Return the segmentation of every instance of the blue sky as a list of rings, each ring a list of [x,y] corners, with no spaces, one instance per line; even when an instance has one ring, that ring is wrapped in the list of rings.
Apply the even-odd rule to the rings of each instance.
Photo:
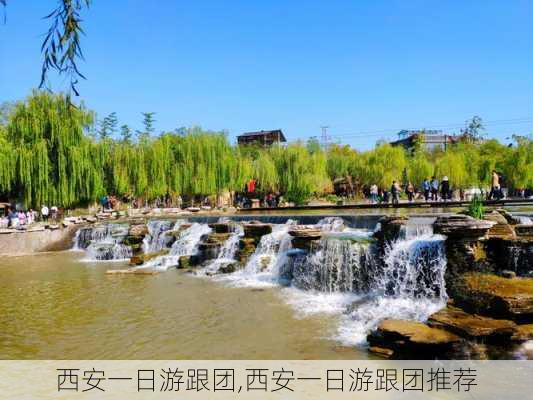
[[[533,134],[533,1],[335,1],[265,1],[198,1],[94,0],[91,8],[83,13],[86,35],[82,43],[86,61],[79,66],[88,79],[79,85],[82,99],[102,117],[113,111],[117,112],[120,122],[139,128],[142,111],[156,111],[156,131],[196,125],[215,130],[227,129],[232,139],[243,131],[282,128],[289,140],[319,135],[321,125],[328,125],[332,139],[362,149],[371,148],[378,139],[392,139],[401,128],[440,128],[453,133],[467,119],[479,114],[486,122],[488,136],[503,139],[513,133]],[[49,23],[41,18],[55,6],[55,0],[8,0],[7,24],[0,26],[0,101],[24,98],[39,83],[41,58],[40,45]],[[58,82],[53,89],[66,88]]]

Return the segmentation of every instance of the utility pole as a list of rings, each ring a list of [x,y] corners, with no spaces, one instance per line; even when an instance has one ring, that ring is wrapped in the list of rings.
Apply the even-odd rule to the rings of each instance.
[[[326,150],[328,149],[329,143],[329,137],[327,133],[329,126],[321,126],[322,134],[321,136],[323,149]]]

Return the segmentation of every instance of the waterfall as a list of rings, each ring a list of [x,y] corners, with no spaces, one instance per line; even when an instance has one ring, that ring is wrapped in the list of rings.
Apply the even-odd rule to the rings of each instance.
[[[293,249],[289,228],[296,221],[288,220],[284,223],[272,224],[272,233],[262,236],[244,267],[232,273],[217,274],[222,267],[235,262],[240,240],[244,233],[241,224],[234,223],[229,237],[221,246],[216,258],[205,262],[198,273],[240,287],[282,286],[280,292],[295,309],[297,316],[319,313],[332,313],[339,317],[339,326],[336,338],[347,344],[364,344],[369,331],[375,328],[385,318],[424,320],[432,313],[445,306],[447,299],[444,276],[446,261],[443,236],[434,234],[431,218],[411,218],[401,227],[399,238],[383,247],[373,238],[374,230],[352,228],[361,224],[337,217],[310,220],[323,232],[321,238]],[[205,223],[194,222],[186,225],[184,219],[174,222],[162,220],[148,222],[148,233],[142,242],[145,253],[154,253],[169,248],[168,254],[156,257],[139,267],[163,270],[178,265],[181,257],[198,255],[199,244],[212,229]],[[128,233],[128,225],[109,224],[80,229],[76,236],[74,248],[86,251],[88,260],[107,260],[124,259],[131,256],[131,248],[122,244]],[[200,256],[193,260],[206,260]],[[230,222],[226,218],[218,222]]]
[[[516,217],[521,225],[533,225],[533,219],[530,217],[529,216],[525,216],[517,215]]]
[[[292,220],[288,220],[284,225],[273,225],[272,233],[262,236],[259,243],[243,269],[220,279],[229,280],[236,286],[271,286],[279,283],[279,272],[286,259],[286,254],[291,246],[291,237],[288,233],[289,227],[296,222]]]
[[[291,286],[282,291],[287,300],[297,311],[297,316],[321,312],[341,314],[337,338],[346,343],[353,344],[365,344],[367,332],[376,328],[380,321],[386,318],[425,320],[432,313],[443,307],[447,300],[444,277],[446,261],[443,236],[433,234],[432,224],[429,220],[414,221],[403,227],[397,240],[383,250],[372,240],[373,232],[369,230],[353,229],[345,226],[340,218],[328,218],[316,223],[324,232],[321,239],[312,243],[309,250],[292,249],[287,225],[276,225],[271,234],[263,236],[255,252],[251,257],[243,270],[233,273],[229,279],[241,285],[249,286],[278,284],[283,280]]]
[[[190,227],[180,232],[178,237],[172,245],[168,255],[160,256],[141,266],[141,268],[154,268],[160,270],[165,270],[171,267],[178,265],[180,257],[185,256],[191,256],[197,254],[199,244],[203,236],[208,234],[212,231],[207,224],[193,223]]]
[[[123,244],[124,239],[128,234],[129,226],[126,224],[107,224],[105,225],[83,228],[77,231],[74,241],[74,250],[81,250],[85,251],[84,261],[121,261],[130,258],[132,255],[131,247]]]
[[[222,266],[230,264],[236,262],[235,257],[239,247],[239,241],[242,236],[244,232],[242,226],[238,225],[235,225],[234,230],[229,237],[224,243],[219,252],[217,258],[211,261],[200,273],[204,275],[217,273]]]
[[[174,224],[172,221],[166,220],[156,220],[154,221],[149,221],[147,225],[148,233],[143,240],[143,251],[146,253],[154,253],[160,251],[165,248],[167,248],[172,238],[171,236],[167,235],[167,232],[170,231]]]
[[[446,260],[443,236],[426,233],[424,235],[412,237],[408,233],[406,238],[401,237],[387,247],[385,251],[382,267],[373,269],[373,276],[369,276],[370,287],[368,291],[361,293],[361,297],[348,308],[343,319],[339,333],[339,338],[348,343],[365,343],[367,332],[376,328],[380,321],[388,318],[424,321],[433,313],[445,306],[447,299],[444,276],[446,265]]]
[[[318,245],[310,253],[300,252],[289,257],[290,270],[292,270],[292,284],[296,287],[306,290],[316,290],[322,292],[354,292],[363,290],[367,283],[368,270],[372,263],[372,246],[367,243],[352,242],[348,239],[326,238],[319,241]]]
[[[327,217],[322,219],[316,224],[323,230],[321,231],[332,232],[339,232],[343,230],[344,228],[344,221],[342,218],[336,217]]]

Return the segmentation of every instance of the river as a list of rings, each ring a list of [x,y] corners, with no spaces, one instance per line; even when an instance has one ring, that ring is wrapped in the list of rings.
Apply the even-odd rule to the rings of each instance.
[[[444,276],[447,264],[443,235],[433,234],[433,216],[412,216],[401,228],[399,237],[382,248],[375,239],[375,232],[379,232],[378,215],[319,216],[299,215],[292,218],[285,216],[262,216],[263,223],[250,223],[250,217],[173,219],[152,220],[147,223],[102,223],[79,229],[71,251],[16,257],[4,257],[0,266],[0,358],[5,359],[365,359],[370,357],[365,337],[386,318],[422,321],[445,306],[448,299]],[[134,233],[140,226],[143,252],[154,257],[137,268],[156,271],[156,275],[106,274],[108,270],[127,269],[129,259],[135,250]],[[303,228],[320,231],[320,239],[309,241],[295,239],[296,218]],[[175,268],[184,259],[202,258],[193,272]],[[250,241],[255,243],[243,261],[242,257]],[[221,236],[225,238],[214,247],[212,242]],[[214,231],[221,227],[227,229],[223,235]],[[252,232],[268,228],[258,236]],[[241,263],[238,269],[229,268]],[[216,255],[209,252],[216,247]]]
[[[285,301],[284,289],[276,287],[259,288],[247,287],[230,287],[222,282],[198,278],[174,268],[155,276],[105,276],[105,269],[125,267],[121,262],[93,263],[79,261],[84,255],[75,251],[24,257],[4,258],[0,266],[1,279],[0,284],[0,358],[5,359],[354,359],[367,358],[367,351],[351,346],[345,346],[333,339],[337,326],[337,317],[326,313],[304,316]]]

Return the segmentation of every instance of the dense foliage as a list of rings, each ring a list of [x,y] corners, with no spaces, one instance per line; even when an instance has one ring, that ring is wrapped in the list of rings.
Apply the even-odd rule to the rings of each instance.
[[[259,193],[279,192],[289,201],[303,203],[311,197],[331,193],[335,180],[348,178],[356,187],[356,191],[375,183],[382,188],[388,188],[394,179],[405,185],[409,180],[418,188],[423,179],[435,175],[439,178],[448,175],[452,188],[489,187],[493,168],[503,174],[508,188],[533,188],[533,140],[523,137],[515,137],[516,146],[508,147],[495,140],[474,142],[468,141],[448,146],[447,150],[437,149],[428,152],[418,145],[412,153],[385,143],[369,151],[359,152],[347,146],[331,145],[326,151],[313,141],[269,148],[241,148],[231,145],[223,132],[206,131],[199,128],[182,129],[155,137],[150,130],[153,113],[144,113],[145,127],[134,140],[129,127],[122,125],[119,138],[114,138],[117,122],[114,112],[107,117],[104,133],[95,130],[96,118],[83,104],[75,107],[64,96],[36,91],[24,101],[4,105],[0,112],[0,197],[23,201],[26,205],[35,207],[44,203],[67,207],[95,201],[106,193],[128,198],[152,199],[164,196],[216,195],[229,191],[242,191],[249,179],[255,179]]]

